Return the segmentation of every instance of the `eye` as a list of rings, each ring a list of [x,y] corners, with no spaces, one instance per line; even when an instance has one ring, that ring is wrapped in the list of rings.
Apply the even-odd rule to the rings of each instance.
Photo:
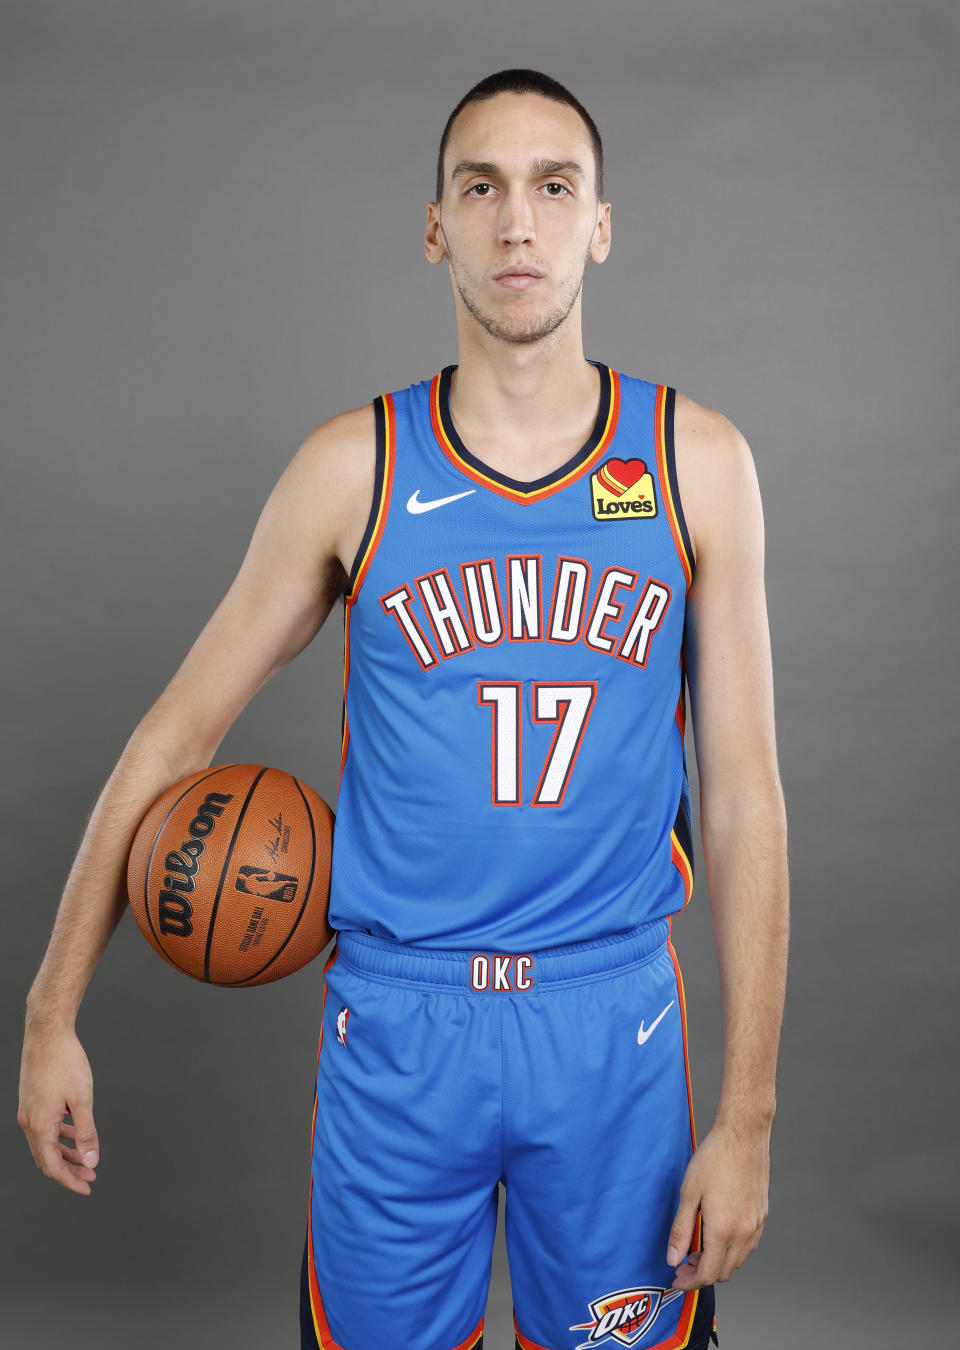
[[[548,188],[552,188],[557,187],[561,189],[563,193],[569,195],[569,189],[563,184],[559,182],[551,182],[545,185]],[[548,193],[549,196],[559,198],[559,194],[552,193]]]
[[[465,195],[469,195],[475,192],[479,188],[489,188],[493,185],[485,182],[481,182],[473,185],[472,187],[468,189]],[[484,193],[480,195],[484,198],[490,194]]]

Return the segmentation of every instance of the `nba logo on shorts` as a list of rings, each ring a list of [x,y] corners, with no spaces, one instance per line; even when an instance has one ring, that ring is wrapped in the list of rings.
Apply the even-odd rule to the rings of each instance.
[[[346,1047],[346,1028],[349,1015],[349,1010],[345,1005],[340,1008],[337,1017],[337,1035],[339,1042]]]

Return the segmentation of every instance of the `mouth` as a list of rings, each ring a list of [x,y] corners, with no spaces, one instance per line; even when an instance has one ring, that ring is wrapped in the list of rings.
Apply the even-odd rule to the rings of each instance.
[[[505,269],[494,276],[494,281],[502,286],[512,289],[524,289],[534,286],[543,278],[543,274],[536,268],[521,265]]]

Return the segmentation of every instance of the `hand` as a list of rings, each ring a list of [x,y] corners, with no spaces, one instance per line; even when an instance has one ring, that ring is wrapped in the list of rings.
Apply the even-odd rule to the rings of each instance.
[[[678,1269],[671,1289],[692,1289],[728,1279],[758,1245],[768,1211],[770,1126],[754,1129],[740,1129],[716,1123],[691,1156],[682,1182],[679,1204],[669,1235],[668,1263]],[[690,1249],[698,1206],[702,1215],[702,1251],[689,1253],[689,1263],[680,1265]]]
[[[94,1167],[99,1158],[98,1139],[93,1117],[93,1086],[91,1069],[86,1055],[72,1028],[31,1025],[28,1019],[22,1054],[17,1122],[23,1128],[36,1165],[44,1174],[69,1190],[89,1196],[96,1174]],[[92,1150],[95,1155],[92,1165],[83,1158]],[[73,1116],[72,1125],[62,1119],[67,1111]]]

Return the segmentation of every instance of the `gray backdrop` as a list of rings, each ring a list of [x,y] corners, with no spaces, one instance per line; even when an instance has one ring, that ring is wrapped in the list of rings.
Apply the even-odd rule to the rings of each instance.
[[[957,283],[949,234],[957,211],[957,21],[951,3],[851,0],[637,0],[372,3],[6,0],[2,6],[3,252],[4,841],[7,975],[3,982],[2,1333],[16,1346],[258,1347],[295,1345],[322,966],[243,994],[198,985],[163,965],[126,915],[89,986],[77,1027],[93,1067],[102,1158],[91,1198],[72,1195],[40,1176],[15,1121],[22,1011],[88,811],[139,717],[159,694],[236,573],[263,500],[302,438],[335,412],[430,375],[457,356],[449,277],[424,261],[421,236],[446,114],[474,81],[507,65],[534,65],[568,84],[597,120],[607,147],[613,254],[586,274],[585,353],[725,411],[752,444],[764,500],[779,751],[791,827],[793,931],[769,1218],[759,1250],[717,1293],[721,1350],[943,1344],[955,1275],[957,1022],[951,988],[957,926],[948,861],[957,724],[953,679]],[[334,799],[343,650],[339,609],[314,643],[252,700],[216,758],[277,764]],[[698,838],[696,896],[673,932],[687,983],[698,1134],[710,1128],[720,1075],[719,997],[706,877]],[[509,1280],[499,1234],[485,1344],[511,1347]]]

